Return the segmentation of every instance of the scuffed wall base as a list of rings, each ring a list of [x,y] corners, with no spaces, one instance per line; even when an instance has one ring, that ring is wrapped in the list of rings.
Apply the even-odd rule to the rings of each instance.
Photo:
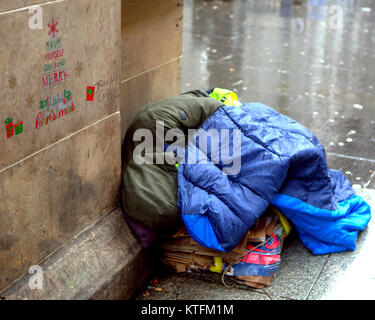
[[[98,222],[67,243],[39,264],[43,270],[43,289],[29,289],[29,281],[33,274],[27,274],[0,293],[1,299],[18,300],[76,300],[99,299],[129,299],[135,294],[137,289],[143,284],[155,264],[157,254],[154,248],[144,249],[128,227],[123,217],[121,208],[118,208]]]

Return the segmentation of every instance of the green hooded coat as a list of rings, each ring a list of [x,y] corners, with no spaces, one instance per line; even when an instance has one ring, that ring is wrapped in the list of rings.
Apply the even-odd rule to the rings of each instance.
[[[210,97],[205,91],[198,90],[185,93],[178,96],[145,105],[140,110],[131,124],[126,134],[123,147],[123,165],[121,196],[121,204],[130,218],[150,229],[163,232],[172,231],[182,223],[177,207],[177,167],[173,164],[156,164],[154,160],[152,164],[137,164],[133,156],[134,149],[145,140],[134,142],[134,133],[139,129],[147,129],[152,133],[153,141],[153,160],[156,156],[156,121],[164,121],[164,134],[160,137],[164,144],[174,143],[163,140],[165,133],[170,129],[179,129],[183,131],[186,146],[188,139],[188,129],[198,129],[204,121],[214,113],[223,103]]]

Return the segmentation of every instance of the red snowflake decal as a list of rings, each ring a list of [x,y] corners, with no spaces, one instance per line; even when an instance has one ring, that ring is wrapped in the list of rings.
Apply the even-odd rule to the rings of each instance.
[[[57,20],[54,24],[54,20],[52,17],[52,21],[50,25],[49,23],[48,25],[50,29],[49,33],[48,34],[49,36],[52,32],[52,37],[55,38],[55,33],[59,32],[58,31],[56,25],[57,27],[58,23]]]

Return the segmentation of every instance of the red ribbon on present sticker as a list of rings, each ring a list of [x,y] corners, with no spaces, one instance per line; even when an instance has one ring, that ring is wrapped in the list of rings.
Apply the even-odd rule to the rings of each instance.
[[[14,126],[15,130],[15,134],[17,135],[23,132],[23,121],[22,121],[18,123]]]
[[[86,100],[89,101],[93,101],[94,99],[95,87],[89,86],[87,88],[87,93]]]

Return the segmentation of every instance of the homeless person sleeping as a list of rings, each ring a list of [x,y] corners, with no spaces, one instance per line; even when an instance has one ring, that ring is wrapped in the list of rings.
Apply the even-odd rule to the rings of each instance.
[[[270,206],[280,213],[281,219],[289,221],[295,228],[302,243],[315,255],[355,250],[358,232],[365,228],[371,217],[371,207],[359,196],[355,194],[350,183],[342,173],[328,168],[324,148],[314,134],[297,122],[260,103],[240,103],[233,91],[216,88],[209,91],[197,90],[143,106],[129,127],[124,140],[121,203],[128,222],[145,247],[149,246],[160,235],[171,235],[183,226],[194,241],[201,246],[223,253],[231,252],[257,224],[262,216]]]

